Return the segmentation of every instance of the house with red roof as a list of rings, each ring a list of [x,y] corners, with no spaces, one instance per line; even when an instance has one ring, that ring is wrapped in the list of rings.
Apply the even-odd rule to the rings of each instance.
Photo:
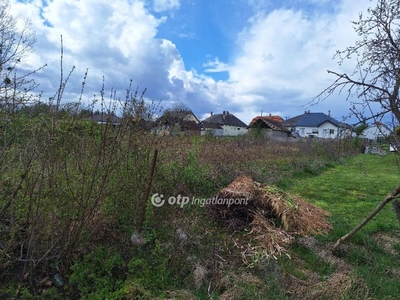
[[[271,138],[288,138],[290,131],[285,128],[282,124],[283,120],[280,116],[274,116],[270,114],[266,116],[257,116],[250,122],[248,127],[250,132],[261,131],[264,136]]]

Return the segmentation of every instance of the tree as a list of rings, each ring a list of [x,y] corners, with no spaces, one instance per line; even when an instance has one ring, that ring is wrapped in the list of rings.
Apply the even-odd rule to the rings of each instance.
[[[376,8],[369,8],[367,17],[360,13],[358,21],[352,22],[356,31],[360,38],[353,46],[349,46],[344,50],[338,50],[335,56],[339,61],[339,66],[345,60],[356,58],[357,62],[354,72],[349,74],[328,70],[328,73],[336,76],[336,80],[316,97],[316,101],[324,100],[335,92],[347,90],[347,100],[351,100],[354,96],[358,101],[352,103],[351,112],[362,122],[371,119],[381,118],[388,114],[395,118],[400,124],[400,99],[399,95],[400,85],[400,2],[397,0],[378,0]]]
[[[355,131],[357,136],[361,136],[363,132],[367,127],[368,129],[368,124],[367,124],[363,122],[362,123],[355,127],[354,130]]]
[[[26,74],[18,74],[17,67],[26,55],[31,52],[36,41],[35,35],[31,29],[31,25],[27,20],[22,27],[18,27],[17,19],[12,16],[10,12],[10,5],[8,0],[4,0],[0,2],[0,105],[3,109],[7,108],[13,110],[18,106],[23,99],[27,100],[29,92],[33,90],[37,86],[34,81],[29,76],[39,70],[35,70]]]
[[[324,100],[335,92],[347,89],[347,101],[355,96],[358,100],[352,104],[351,112],[363,123],[369,119],[377,119],[389,114],[399,124],[400,118],[400,0],[378,0],[375,8],[369,8],[367,16],[359,15],[359,20],[353,22],[354,28],[360,38],[353,46],[349,46],[344,50],[338,50],[335,57],[339,59],[339,64],[348,59],[357,58],[357,63],[353,73],[349,74],[328,70],[328,73],[336,76],[336,80],[316,97],[316,101]],[[388,203],[393,200],[396,213],[400,215],[397,199],[400,195],[400,186],[398,186],[355,228],[336,242],[332,249],[334,253],[342,242],[351,237],[366,224]]]

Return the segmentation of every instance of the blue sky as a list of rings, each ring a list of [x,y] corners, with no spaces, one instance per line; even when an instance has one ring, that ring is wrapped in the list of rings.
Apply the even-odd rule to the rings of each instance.
[[[104,75],[106,91],[116,90],[119,96],[123,99],[130,80],[141,90],[147,88],[146,97],[150,100],[160,101],[165,109],[177,103],[185,103],[201,119],[208,117],[210,112],[219,113],[225,110],[233,113],[247,123],[260,113],[278,115],[284,118],[297,116],[308,109],[314,112],[331,112],[332,116],[341,121],[349,115],[350,103],[345,101],[345,95],[334,95],[327,100],[311,107],[306,105],[336,78],[327,74],[327,69],[350,74],[354,69],[355,61],[349,61],[340,66],[332,59],[335,51],[354,44],[357,38],[350,22],[357,20],[359,12],[365,12],[376,1],[358,0],[198,0],[10,0],[12,13],[21,20],[29,19],[37,36],[35,51],[24,60],[20,68],[26,71],[48,64],[36,77],[45,98],[52,96],[59,86],[60,62],[60,38],[62,34],[64,49],[64,73],[68,73],[72,66],[76,67],[68,84],[64,99],[74,102],[78,99],[85,70],[89,69],[83,100],[86,104],[99,95]],[[354,118],[345,120],[352,124],[358,121]]]

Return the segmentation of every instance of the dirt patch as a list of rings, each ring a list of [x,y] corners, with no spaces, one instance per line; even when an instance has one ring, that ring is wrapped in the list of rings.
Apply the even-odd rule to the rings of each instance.
[[[305,275],[305,279],[300,279],[289,274],[285,274],[283,282],[283,286],[290,296],[291,299],[342,299],[346,298],[346,295],[358,295],[360,300],[368,298],[368,288],[363,280],[353,275],[353,271],[350,265],[340,258],[333,255],[331,251],[332,244],[328,244],[323,246],[319,245],[314,237],[301,237],[297,242],[301,245],[311,250],[323,260],[331,265],[336,270],[329,276],[323,279],[317,272],[306,269],[302,271]]]
[[[374,234],[373,236],[375,240],[384,250],[393,255],[396,255],[400,253],[395,249],[394,245],[400,243],[400,231],[397,231],[395,235],[391,235],[387,233],[383,232],[379,232]]]

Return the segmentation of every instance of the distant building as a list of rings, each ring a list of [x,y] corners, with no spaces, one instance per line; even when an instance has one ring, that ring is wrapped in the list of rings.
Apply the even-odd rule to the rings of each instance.
[[[236,136],[246,134],[248,130],[247,125],[235,116],[224,110],[222,114],[215,114],[211,113],[211,116],[201,122],[200,126],[201,130],[201,135],[205,135],[209,132],[216,134],[214,135],[229,136]]]
[[[283,119],[279,116],[275,116],[269,115],[267,116],[258,116],[252,119],[248,127],[249,131],[256,130],[261,130],[263,135],[270,138],[288,138],[290,131],[282,125]]]
[[[361,137],[365,138],[369,140],[377,141],[377,140],[386,138],[392,134],[392,130],[384,124],[378,121],[376,122],[364,129],[361,135]]]
[[[154,127],[153,131],[160,135],[172,135],[187,134],[200,135],[200,128],[199,126],[200,122],[198,118],[194,115],[192,111],[188,110],[166,110],[162,116],[157,119],[154,123]]]
[[[119,126],[121,123],[121,118],[117,117],[115,114],[111,113],[96,113],[89,117],[88,119],[97,123],[100,124],[104,125],[108,123],[115,127]]]
[[[339,138],[352,135],[352,128],[348,125],[339,121],[338,121],[330,116],[323,113],[313,113],[307,110],[304,114],[288,119],[282,122],[282,125],[288,130],[296,134],[301,137],[315,138]]]

